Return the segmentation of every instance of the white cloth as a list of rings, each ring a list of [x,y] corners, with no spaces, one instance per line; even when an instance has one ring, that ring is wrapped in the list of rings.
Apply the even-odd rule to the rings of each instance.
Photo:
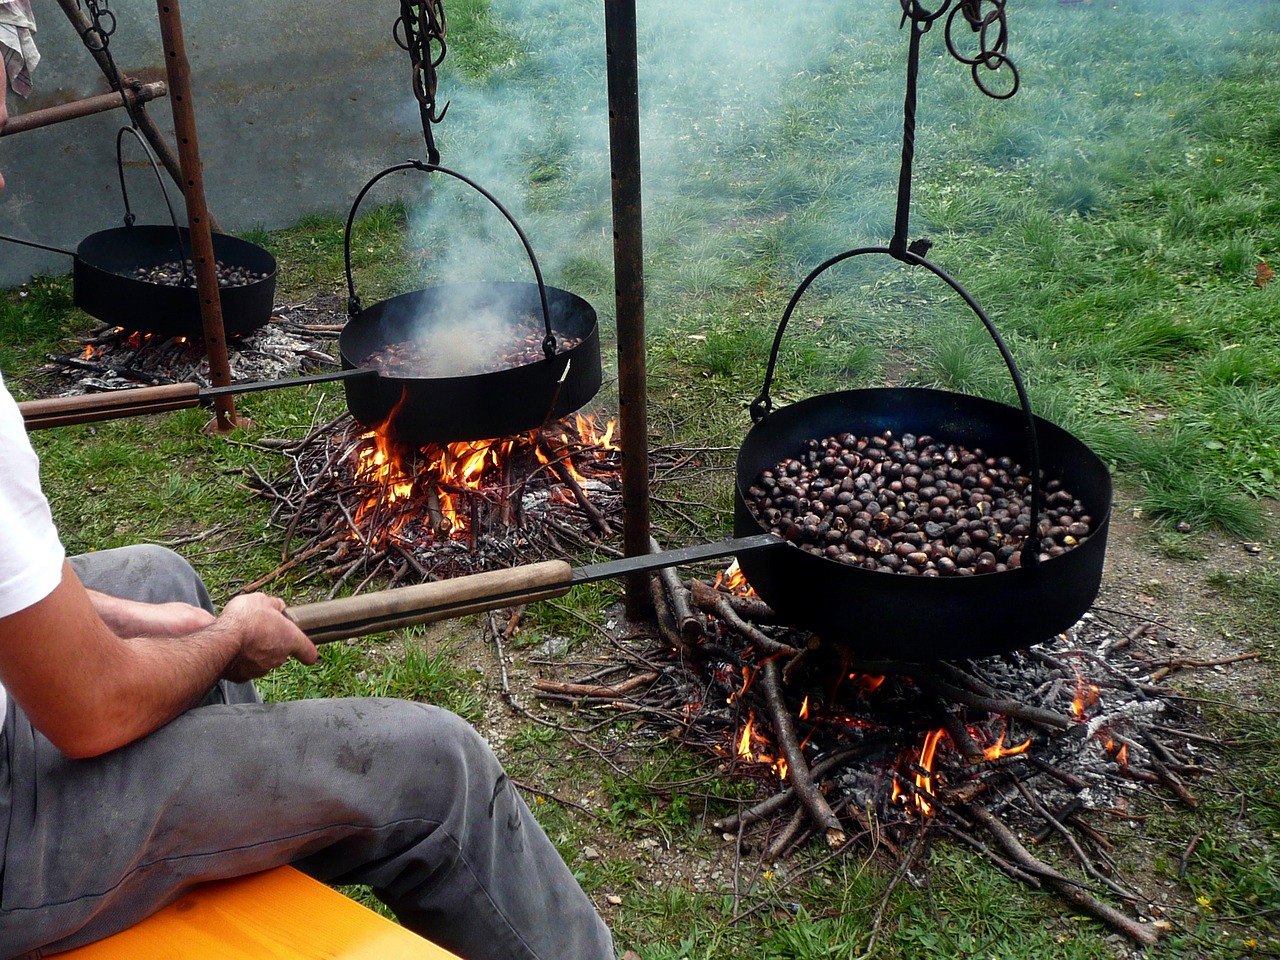
[[[15,92],[24,97],[28,96],[32,88],[31,75],[41,58],[34,41],[36,26],[29,0],[0,0],[0,51],[3,55],[5,70],[9,84]]]
[[[39,475],[39,460],[28,439],[22,415],[0,375],[0,618],[22,610],[47,597],[60,584],[65,551],[54,526],[48,502],[41,489]],[[4,687],[0,686],[0,723],[4,718],[8,702]]]

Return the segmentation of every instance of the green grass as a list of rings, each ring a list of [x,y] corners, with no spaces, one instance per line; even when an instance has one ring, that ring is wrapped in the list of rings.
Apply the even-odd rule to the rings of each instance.
[[[981,302],[1014,353],[1038,412],[1079,436],[1108,464],[1156,551],[1169,562],[1200,563],[1212,539],[1277,541],[1264,507],[1280,494],[1280,282],[1258,286],[1257,263],[1280,261],[1274,225],[1280,221],[1280,10],[1271,2],[1169,5],[1148,0],[1066,6],[1042,0],[1010,10],[1011,54],[1022,70],[1023,88],[1010,102],[987,101],[941,47],[940,29],[925,36],[911,234],[935,241],[929,256]],[[894,5],[807,5],[799,12],[732,0],[726,5],[641,4],[644,127],[646,313],[651,441],[702,450],[681,476],[654,487],[656,532],[673,543],[728,533],[731,467],[784,309],[798,282],[818,263],[848,248],[886,243],[894,227],[905,40]],[[524,718],[500,749],[552,838],[591,892],[622,898],[606,912],[620,942],[651,960],[737,956],[800,959],[861,956],[890,874],[861,851],[819,866],[813,849],[780,866],[742,860],[735,905],[733,868],[708,821],[739,803],[751,787],[645,730],[566,706],[555,715],[564,731]],[[450,47],[440,94],[454,104],[439,133],[445,163],[489,186],[525,227],[549,281],[586,296],[600,311],[608,364],[613,331],[613,282],[602,14],[598,6],[463,0],[450,7]],[[253,439],[303,435],[318,416],[342,411],[341,388],[314,388],[240,398],[255,426],[229,442],[204,436],[205,410],[35,433],[56,516],[69,550],[102,548],[139,540],[183,542],[221,600],[281,563],[280,526],[245,485],[245,471],[279,466]],[[1122,842],[1119,859],[1172,891],[1174,929],[1152,956],[1233,960],[1274,948],[1280,840],[1280,774],[1273,713],[1209,706],[1213,729],[1236,741],[1226,781],[1200,787],[1202,809],[1174,814],[1153,801],[1146,823],[1159,857],[1139,863],[1151,847]],[[783,340],[772,398],[778,405],[840,388],[931,385],[1010,402],[1013,386],[988,336],[962,302],[932,277],[882,257],[860,257],[827,272],[806,293]],[[1105,958],[1117,952],[1094,922],[1066,914],[1056,897],[1019,888],[966,853],[937,842],[918,883],[899,884],[886,906],[874,957]],[[462,274],[528,280],[528,264],[509,225],[465,186],[434,176],[412,203],[368,198],[351,240],[357,292],[366,303]],[[433,700],[482,721],[486,678],[460,662],[457,643],[480,630],[469,621],[325,648],[318,668],[282,667],[263,684],[270,698],[387,695]],[[42,277],[0,295],[0,368],[19,395],[40,393],[42,360],[90,322],[71,306],[70,277]],[[1260,650],[1267,680],[1248,692],[1261,711],[1279,709],[1280,593],[1273,573],[1217,576],[1219,597],[1202,629]],[[345,292],[343,210],[309,216],[289,230],[248,235],[277,256],[282,299]],[[592,649],[622,587],[604,582],[532,609],[507,652],[517,661],[556,648],[570,661]],[[292,602],[319,599],[332,587],[295,572],[271,584]],[[705,877],[664,876],[668,848],[708,865]],[[1183,877],[1178,859],[1196,834],[1204,835]]]

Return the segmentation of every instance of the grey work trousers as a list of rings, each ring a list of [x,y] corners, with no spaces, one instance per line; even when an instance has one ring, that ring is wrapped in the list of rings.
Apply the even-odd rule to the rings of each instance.
[[[98,758],[71,760],[61,755],[10,701],[0,742],[0,838],[3,842],[3,877],[0,883],[0,957],[41,957],[121,931],[202,883],[290,863],[323,882],[370,885],[406,925],[469,960],[520,958],[547,960],[612,960],[614,953],[607,928],[479,735],[459,717],[430,705],[390,699],[311,700],[263,705],[250,684],[222,684],[201,704],[145,738]],[[142,546],[75,557],[71,562],[86,585],[106,593],[144,601],[180,600],[210,607],[208,595],[192,568],[170,551]]]

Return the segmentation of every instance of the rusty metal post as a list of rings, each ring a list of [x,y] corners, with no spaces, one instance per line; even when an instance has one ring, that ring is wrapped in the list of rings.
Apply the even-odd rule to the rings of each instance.
[[[216,387],[228,386],[231,380],[212,237],[204,189],[203,172],[199,151],[189,67],[181,23],[179,0],[157,0],[170,97],[183,177],[182,184],[187,212],[206,351],[212,384]],[[237,426],[234,395],[218,396],[215,402],[216,418],[208,427],[213,432],[228,433]]]
[[[636,0],[605,0],[605,26],[614,238],[615,293],[618,349],[620,433],[624,516],[624,548],[627,556],[638,556],[650,551],[650,516],[641,181]],[[625,607],[629,618],[640,619],[653,609],[647,574],[632,574],[625,579]]]

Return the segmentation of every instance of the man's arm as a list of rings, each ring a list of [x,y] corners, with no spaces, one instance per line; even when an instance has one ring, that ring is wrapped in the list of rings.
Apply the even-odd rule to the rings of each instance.
[[[106,626],[119,637],[173,637],[184,636],[213,623],[216,617],[200,607],[180,602],[150,603],[120,598],[88,588],[87,592],[95,610]]]
[[[313,643],[284,614],[284,602],[260,593],[233,598],[215,621],[182,636],[118,636],[95,610],[94,600],[69,565],[64,564],[61,583],[48,597],[0,621],[0,681],[38,729],[69,757],[90,757],[113,750],[155,730],[200,700],[219,679],[242,681],[258,678],[292,656],[309,665],[319,657]]]

